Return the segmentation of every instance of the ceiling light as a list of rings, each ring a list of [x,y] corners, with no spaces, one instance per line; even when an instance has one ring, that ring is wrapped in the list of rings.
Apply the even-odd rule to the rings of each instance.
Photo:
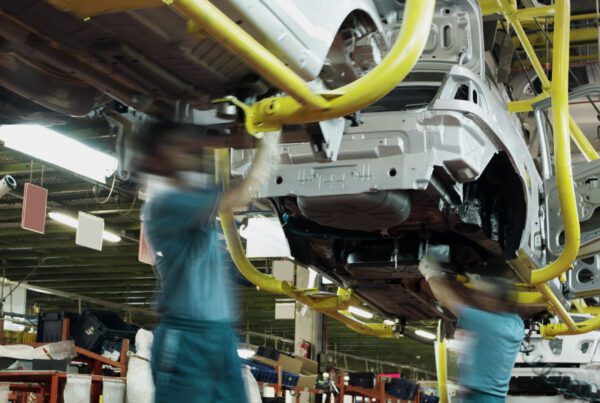
[[[238,348],[237,351],[239,357],[243,359],[248,359],[254,356],[256,353],[254,350],[246,348]]]
[[[5,146],[35,158],[58,166],[102,183],[106,183],[106,177],[111,176],[116,170],[118,166],[117,159],[107,154],[103,153],[55,131],[39,125],[0,125],[0,141],[3,141]]]
[[[418,329],[413,332],[418,336],[431,340],[435,340],[437,337],[436,335],[430,332],[424,330]]]
[[[356,316],[358,316],[367,319],[372,319],[374,315],[370,312],[360,308],[354,306],[350,306],[348,310],[351,313]]]
[[[64,214],[56,212],[50,212],[48,215],[50,218],[62,224],[75,228],[77,228],[78,224],[78,220],[76,218],[68,216]]]
[[[75,218],[64,214],[59,212],[51,212],[47,215],[55,221],[73,228],[78,228],[78,220]],[[121,242],[121,237],[114,233],[109,231],[103,231],[103,239],[109,242]]]
[[[119,242],[121,241],[121,237],[118,235],[114,233],[107,231],[103,231],[103,239],[109,242],[113,242],[114,243]]]

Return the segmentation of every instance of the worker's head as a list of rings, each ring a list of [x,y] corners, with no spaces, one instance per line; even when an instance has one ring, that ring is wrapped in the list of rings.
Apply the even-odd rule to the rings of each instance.
[[[200,127],[175,123],[167,121],[148,120],[138,128],[131,144],[133,151],[133,165],[138,172],[167,177],[173,177],[182,172],[197,172],[210,173],[214,172],[214,151],[203,144],[204,129]]]
[[[516,298],[516,289],[513,282],[507,279],[499,277],[486,277],[475,275],[469,275],[469,283],[472,283],[470,288],[472,291],[471,298],[475,307],[488,311],[497,312],[515,312],[517,301]]]

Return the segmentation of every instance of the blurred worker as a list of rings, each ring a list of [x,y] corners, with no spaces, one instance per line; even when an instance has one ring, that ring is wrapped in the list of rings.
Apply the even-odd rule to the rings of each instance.
[[[508,282],[501,279],[482,280],[478,275],[468,275],[474,289],[468,289],[461,286],[463,293],[456,286],[456,281],[446,277],[442,268],[433,258],[426,257],[419,263],[419,269],[425,278],[438,301],[458,318],[457,329],[467,341],[466,354],[461,354],[459,365],[459,382],[463,390],[462,403],[489,403],[504,402],[507,394],[512,370],[524,336],[524,325],[516,310],[515,294]]]
[[[155,331],[151,362],[156,389],[155,402],[218,402],[245,403],[246,399],[237,350],[237,339],[232,327],[233,320],[231,290],[227,285],[218,236],[216,217],[219,209],[231,209],[246,206],[268,178],[271,170],[270,155],[277,146],[277,135],[267,132],[259,146],[253,166],[243,182],[223,193],[214,181],[214,150],[207,147],[214,138],[202,136],[202,128],[162,122],[149,122],[139,130],[134,160],[138,170],[155,176],[149,179],[149,199],[143,209],[144,230],[150,245],[156,256],[156,266],[160,281],[160,290],[157,297],[157,310],[161,315],[160,322]]]

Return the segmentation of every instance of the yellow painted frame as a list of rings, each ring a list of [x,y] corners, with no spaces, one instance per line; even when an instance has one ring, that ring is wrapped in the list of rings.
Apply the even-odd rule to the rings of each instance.
[[[366,107],[387,94],[409,73],[421,54],[428,37],[435,4],[435,0],[408,0],[402,27],[394,46],[384,60],[372,71],[360,79],[335,91],[314,93],[302,79],[207,0],[160,0],[190,19],[192,29],[208,34],[242,59],[259,74],[288,95],[268,98],[251,105],[238,104],[246,113],[246,128],[252,134],[280,129],[284,124],[308,123],[341,117]],[[570,1],[557,0],[554,5],[534,8],[518,9],[516,0],[479,0],[484,15],[501,13],[514,29],[521,44],[542,84],[543,93],[532,100],[509,103],[508,108],[513,112],[529,111],[533,103],[551,96],[558,191],[565,230],[565,246],[559,258],[543,268],[531,270],[525,280],[536,287],[538,292],[525,291],[519,294],[522,301],[539,301],[540,295],[565,323],[542,326],[543,334],[550,337],[555,335],[583,333],[600,327],[600,315],[581,323],[575,323],[545,282],[564,275],[577,257],[580,244],[580,231],[573,187],[570,152],[570,136],[588,160],[598,159],[598,155],[569,114],[568,107],[568,82]],[[356,331],[383,337],[393,337],[392,326],[360,322],[350,316],[346,310],[353,298],[351,292],[343,292],[334,297],[317,299],[309,294],[315,290],[300,290],[260,272],[248,261],[243,250],[232,212],[222,212],[221,220],[230,252],[241,273],[261,289],[287,295],[345,323]],[[522,24],[541,17],[552,17],[554,25],[553,40],[553,81],[548,79]],[[51,4],[85,18],[99,14],[160,5],[159,0],[107,0],[102,2],[69,0],[48,0]]]
[[[246,129],[251,134],[279,130],[285,124],[296,124],[316,122],[346,116],[366,107],[388,94],[412,69],[422,53],[429,35],[436,0],[407,0],[402,26],[394,45],[379,65],[360,79],[336,90],[319,93],[313,93],[304,81],[274,56],[257,41],[215,7],[207,0],[164,0],[172,7],[194,23],[194,28],[204,32],[244,60],[251,68],[277,88],[287,93],[287,95],[270,97],[248,106],[236,102],[245,112]]]
[[[554,261],[545,267],[520,274],[526,276],[525,281],[536,287],[553,311],[562,319],[563,323],[542,326],[543,336],[550,337],[561,334],[580,334],[600,327],[600,315],[581,323],[575,323],[565,308],[551,290],[546,282],[564,275],[571,267],[578,254],[580,243],[580,228],[573,185],[570,143],[570,136],[588,160],[598,159],[598,154],[569,115],[568,104],[568,85],[570,26],[570,2],[566,0],[557,0],[554,5],[529,9],[519,10],[514,1],[504,0],[479,0],[484,14],[501,13],[514,30],[528,58],[542,85],[543,92],[532,100],[509,103],[509,110],[516,112],[530,111],[532,104],[550,96],[552,101],[552,120],[554,129],[555,165],[558,192],[565,231],[565,243],[562,254]],[[553,81],[549,80],[520,21],[545,16],[554,17],[553,48]]]

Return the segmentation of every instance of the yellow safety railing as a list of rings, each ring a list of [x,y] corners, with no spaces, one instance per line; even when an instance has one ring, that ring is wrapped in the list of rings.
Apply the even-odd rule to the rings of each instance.
[[[279,130],[285,124],[295,124],[315,122],[346,116],[370,105],[389,93],[412,69],[422,53],[428,38],[436,0],[407,0],[401,29],[393,46],[381,63],[367,74],[359,79],[341,88],[316,94],[311,91],[305,82],[260,44],[207,0],[163,0],[169,5],[191,20],[195,24],[195,28],[205,32],[224,46],[242,58],[253,70],[277,88],[287,93],[287,95],[267,98],[252,105],[236,104],[244,109],[246,128],[250,134]]]
[[[338,289],[337,295],[329,296],[314,295],[320,290],[314,289],[300,289],[295,287],[287,281],[282,281],[259,271],[246,256],[236,224],[233,211],[220,211],[219,216],[226,243],[233,261],[242,275],[261,290],[284,295],[304,304],[311,308],[343,323],[356,332],[383,338],[395,338],[394,327],[381,323],[371,323],[358,320],[347,311],[351,305],[359,305],[363,303],[350,290]],[[216,176],[218,180],[222,180],[227,188],[230,176],[229,149],[216,150]]]
[[[320,121],[345,116],[370,105],[384,96],[403,80],[417,62],[428,38],[436,0],[407,0],[402,27],[393,47],[382,62],[368,74],[350,84],[336,90],[316,93],[294,72],[207,0],[161,0],[190,20],[190,30],[207,34],[238,56],[257,73],[287,95],[267,98],[252,105],[246,105],[234,99],[229,99],[244,110],[247,130],[252,134],[280,129],[284,124],[294,124]],[[518,9],[516,0],[479,0],[484,15],[496,13],[502,14],[513,28],[542,86],[542,93],[533,99],[508,103],[509,110],[513,112],[531,111],[533,103],[548,97],[552,97],[552,118],[554,129],[555,161],[559,197],[565,231],[565,242],[563,251],[557,259],[545,267],[531,271],[526,281],[537,288],[537,292],[523,291],[519,294],[522,301],[535,302],[543,298],[564,323],[544,326],[543,331],[546,335],[581,333],[600,327],[600,315],[582,323],[574,323],[567,311],[545,283],[564,274],[571,266],[578,253],[580,242],[580,231],[572,180],[569,135],[588,160],[598,159],[598,155],[568,112],[568,81],[570,4],[568,0],[556,0],[555,5],[532,8]],[[360,332],[386,337],[393,336],[392,327],[381,324],[364,323],[353,318],[345,310],[355,298],[351,293],[327,298],[316,298],[310,295],[314,290],[299,290],[287,283],[279,281],[258,271],[245,256],[232,212],[223,212],[221,216],[225,237],[234,261],[244,276],[262,289],[287,295],[345,323]],[[523,27],[534,19],[550,16],[554,25],[553,40],[553,78],[550,82]],[[159,5],[159,0],[107,0],[103,2],[82,2],[74,0],[49,0],[52,4],[85,18],[104,13]],[[577,18],[595,18],[591,13]]]
[[[600,316],[581,323],[575,323],[566,309],[552,291],[546,282],[563,275],[569,270],[577,257],[580,245],[580,229],[572,175],[570,136],[587,160],[597,159],[598,155],[576,123],[569,115],[568,92],[570,5],[569,0],[557,0],[554,5],[520,10],[516,7],[516,2],[507,0],[479,0],[484,14],[498,13],[503,15],[514,30],[542,86],[542,93],[532,100],[514,102],[509,104],[509,109],[514,112],[521,112],[531,110],[534,103],[550,96],[552,103],[552,120],[554,132],[554,148],[556,179],[565,235],[565,243],[561,256],[543,268],[531,270],[525,280],[536,287],[553,311],[562,319],[563,323],[542,326],[542,333],[549,337],[559,334],[574,334],[587,332],[600,326]],[[553,66],[553,78],[550,82],[520,21],[545,16],[552,16],[554,25],[552,62]]]
[[[287,282],[276,279],[259,271],[247,258],[241,242],[232,211],[227,211],[220,214],[220,219],[229,252],[234,262],[243,276],[262,290],[285,295],[297,301],[305,304],[311,308],[343,323],[352,329],[360,333],[385,338],[394,338],[394,331],[393,326],[377,323],[363,322],[353,317],[347,310],[351,304],[361,303],[349,290],[334,296],[325,297],[319,296],[311,296],[319,290],[296,288]]]
[[[577,256],[580,242],[580,232],[572,176],[569,131],[568,88],[569,25],[570,9],[570,3],[566,0],[557,0],[555,5],[547,7],[538,7],[550,15],[554,14],[553,83],[549,80],[519,20],[520,15],[524,18],[531,18],[531,13],[527,13],[517,10],[516,5],[508,0],[498,0],[492,3],[499,7],[494,11],[503,14],[514,30],[531,62],[532,66],[540,80],[543,92],[552,96],[552,119],[554,131],[555,167],[558,186],[558,191],[565,231],[565,244],[561,255],[554,261],[545,267],[531,271],[530,276],[527,281],[533,284],[540,284],[559,276],[570,268]],[[533,99],[530,104],[540,99]],[[555,10],[550,13],[550,8]]]
[[[383,61],[367,75],[340,89],[319,94],[313,93],[305,82],[264,47],[207,0],[163,0],[170,6],[191,20],[194,30],[204,32],[240,57],[255,71],[277,88],[287,93],[286,96],[268,98],[253,105],[245,105],[234,99],[229,99],[244,110],[247,131],[253,134],[280,129],[285,124],[312,122],[344,116],[366,107],[386,95],[408,74],[417,61],[423,50],[429,34],[435,4],[435,0],[408,0],[402,26],[394,45]],[[369,323],[357,320],[347,310],[351,302],[359,300],[349,292],[343,292],[336,296],[324,298],[311,296],[314,290],[301,290],[284,281],[280,281],[257,270],[246,256],[235,223],[234,215],[230,210],[219,214],[228,248],[234,262],[243,276],[261,289],[285,295],[342,322],[355,331],[380,337],[394,337],[393,326],[377,323]],[[216,153],[222,169],[226,169],[225,154]]]

